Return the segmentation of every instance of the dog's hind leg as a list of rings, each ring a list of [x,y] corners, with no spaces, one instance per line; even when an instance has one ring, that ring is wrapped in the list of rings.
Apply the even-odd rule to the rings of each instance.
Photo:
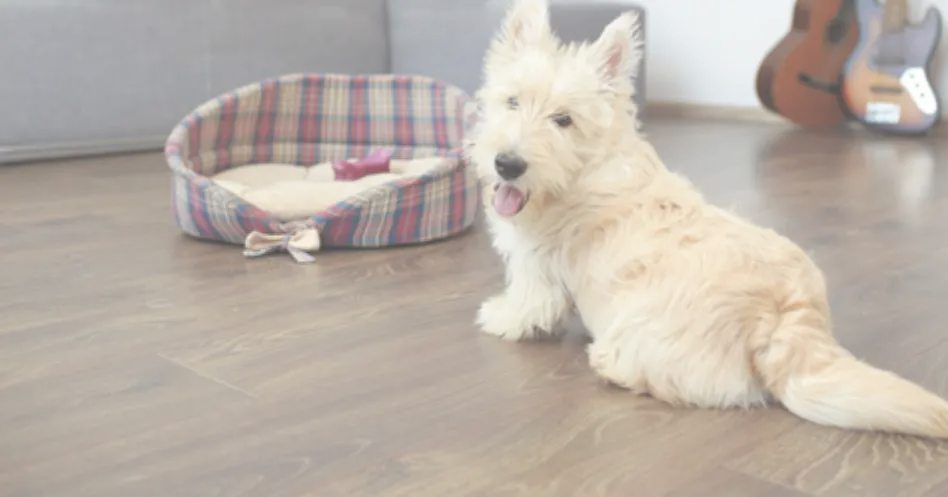
[[[648,384],[644,376],[628,368],[624,370],[620,367],[619,355],[622,350],[610,345],[603,345],[603,342],[593,342],[586,347],[590,366],[600,379],[608,384],[626,389],[637,395],[645,395],[649,394]]]
[[[507,263],[507,286],[503,292],[487,299],[480,307],[476,320],[483,332],[513,341],[539,338],[558,334],[562,331],[561,326],[571,309],[571,302],[566,291],[558,281],[535,259],[513,256]]]

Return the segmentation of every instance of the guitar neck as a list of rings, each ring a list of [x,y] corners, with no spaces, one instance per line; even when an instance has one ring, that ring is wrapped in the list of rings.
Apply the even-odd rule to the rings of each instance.
[[[883,13],[883,30],[890,32],[900,31],[904,27],[907,22],[908,8],[908,0],[886,0]]]

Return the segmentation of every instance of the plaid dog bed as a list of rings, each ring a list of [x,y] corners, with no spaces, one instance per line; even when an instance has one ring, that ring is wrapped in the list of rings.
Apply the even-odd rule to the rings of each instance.
[[[164,154],[173,173],[172,208],[176,225],[192,237],[244,245],[248,256],[286,249],[299,260],[312,259],[303,254],[324,247],[376,247],[428,242],[460,233],[473,224],[478,204],[478,182],[474,171],[462,160],[461,149],[465,132],[475,117],[475,104],[462,90],[427,77],[390,75],[329,75],[304,74],[279,77],[243,87],[203,104],[176,126],[166,142]],[[382,146],[391,150],[395,159],[443,157],[443,163],[429,174],[383,184],[333,206],[309,220],[285,224],[212,182],[208,177],[233,167],[255,163],[280,163],[305,165],[367,155]]]

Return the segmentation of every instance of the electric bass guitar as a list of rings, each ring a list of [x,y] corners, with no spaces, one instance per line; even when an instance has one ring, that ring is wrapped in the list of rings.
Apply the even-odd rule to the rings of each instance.
[[[916,25],[907,22],[907,0],[887,0],[883,6],[876,0],[854,0],[860,35],[858,44],[844,67],[840,93],[843,106],[853,119],[870,129],[897,134],[919,134],[927,132],[939,123],[941,111],[940,100],[930,81],[930,65],[941,36],[942,20],[939,11],[933,6],[928,8],[923,20]]]
[[[859,40],[854,0],[796,0],[791,29],[771,50],[762,62],[757,73],[756,88],[758,98],[764,107],[801,126],[816,128],[834,127],[847,121],[847,116],[839,101],[839,81],[845,64]]]

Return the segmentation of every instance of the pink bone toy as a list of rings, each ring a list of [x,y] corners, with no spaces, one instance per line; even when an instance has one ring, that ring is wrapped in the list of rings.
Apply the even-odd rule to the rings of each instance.
[[[352,162],[345,160],[337,160],[332,163],[334,175],[336,181],[353,181],[367,175],[390,172],[390,160],[393,153],[391,149],[380,149],[363,158]]]

